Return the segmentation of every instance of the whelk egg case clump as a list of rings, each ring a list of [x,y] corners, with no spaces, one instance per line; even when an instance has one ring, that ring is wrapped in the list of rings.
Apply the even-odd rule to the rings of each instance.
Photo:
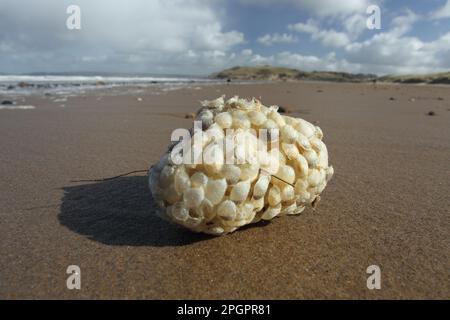
[[[315,206],[320,199],[320,195],[335,172],[329,163],[326,145],[322,142],[323,134],[320,128],[302,119],[281,115],[276,106],[265,107],[258,99],[247,100],[234,97],[226,101],[221,97],[215,100],[202,102],[203,107],[197,113],[196,120],[201,121],[201,129],[197,131],[191,129],[192,139],[172,144],[156,165],[152,166],[149,173],[149,184],[154,199],[158,205],[161,216],[194,231],[217,235],[229,233],[245,225],[263,220],[270,220],[278,216],[299,214],[309,205]],[[263,133],[267,135],[266,143],[259,149]],[[182,142],[189,147],[187,151],[181,147]],[[190,155],[190,161],[179,161],[187,159],[183,156]]]

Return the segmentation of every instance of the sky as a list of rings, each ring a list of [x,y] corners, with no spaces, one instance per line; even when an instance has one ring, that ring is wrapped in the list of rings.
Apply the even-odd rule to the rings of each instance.
[[[402,74],[450,71],[450,0],[276,0],[71,0],[0,0],[0,73],[12,74],[38,72],[95,72],[204,75],[237,65],[276,65],[309,71],[320,70],[383,74]],[[66,24],[71,15],[66,12],[70,4],[80,7],[80,29],[69,29]],[[366,22],[372,15],[365,10],[373,4],[380,8],[380,29],[368,29]]]

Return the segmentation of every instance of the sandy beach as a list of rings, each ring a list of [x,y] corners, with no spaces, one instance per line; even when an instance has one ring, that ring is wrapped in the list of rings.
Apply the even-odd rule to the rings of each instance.
[[[351,299],[450,298],[449,268],[450,264],[450,92],[448,86],[363,84],[344,84],[317,82],[283,82],[270,84],[209,85],[165,91],[149,87],[138,92],[124,88],[120,95],[100,90],[59,100],[52,96],[24,96],[19,104],[35,106],[35,109],[0,110],[0,298],[31,298],[70,299],[93,298],[208,299]],[[265,104],[277,104],[292,110],[291,114],[317,124],[322,128],[335,174],[322,195],[322,201],[315,212],[310,207],[298,216],[285,217],[247,227],[220,238],[191,233],[162,220],[154,214],[155,206],[149,193],[146,172],[101,182],[72,182],[76,180],[104,178],[135,170],[148,169],[166,149],[173,129],[190,127],[192,120],[184,116],[199,109],[199,100],[216,98],[222,94],[261,98]],[[371,265],[380,265],[382,284],[381,290],[368,290],[366,268]],[[81,270],[81,290],[68,290],[66,286],[68,265],[78,265]]]

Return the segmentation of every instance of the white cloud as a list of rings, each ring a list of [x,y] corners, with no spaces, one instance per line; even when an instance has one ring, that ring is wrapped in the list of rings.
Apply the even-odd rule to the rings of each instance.
[[[297,43],[298,33],[304,33],[323,46],[316,55],[287,51],[280,52],[272,48],[266,51],[273,53],[264,55],[250,47],[242,49],[241,45],[255,42],[246,41],[243,33],[226,27],[232,20],[227,21],[226,7],[222,1],[194,0],[151,1],[137,0],[126,2],[117,0],[77,1],[82,11],[82,30],[70,32],[65,26],[67,2],[50,0],[31,1],[0,0],[0,72],[58,71],[110,71],[206,74],[229,66],[242,65],[272,64],[307,70],[320,70],[387,73],[433,72],[450,69],[450,32],[426,42],[414,35],[414,24],[424,17],[408,10],[394,18],[389,26],[383,15],[382,30],[365,32],[366,10],[370,0],[337,1],[333,0],[240,0],[248,5],[271,6],[289,6],[303,14],[308,14],[311,19],[287,26],[292,32],[282,33],[287,30],[273,30],[254,40],[265,45]],[[433,18],[449,17],[450,4],[447,0],[447,4],[432,14]],[[373,0],[370,4],[382,3],[382,0]],[[242,23],[258,23],[253,20]],[[394,11],[387,16],[398,14]],[[244,10],[253,10],[250,6]]]
[[[324,46],[337,47],[343,47],[349,44],[350,40],[349,36],[345,33],[336,31],[332,29],[326,30],[321,30],[316,22],[310,19],[305,23],[298,23],[288,26],[288,30],[299,32],[306,33],[310,34],[312,39],[320,41]]]
[[[343,29],[346,31],[350,38],[357,38],[363,31],[367,29],[366,25],[367,15],[365,15],[361,13],[357,13],[350,15],[342,20]]]
[[[411,11],[407,11],[405,15],[401,15],[393,19],[391,25],[391,29],[385,32],[379,33],[364,41],[351,43],[345,47],[346,59],[351,63],[359,64],[379,74],[392,73],[414,73],[435,72],[444,70],[450,68],[450,33],[445,34],[433,41],[426,42],[414,36],[405,35],[411,30],[414,23],[421,18]]]
[[[406,10],[406,14],[404,15],[400,15],[391,20],[392,29],[388,32],[395,34],[399,36],[404,34],[410,31],[414,23],[416,23],[420,18],[421,17],[410,10]]]
[[[14,51],[0,62],[0,68],[3,72],[8,69],[13,59],[20,62],[19,67],[35,71],[77,68],[84,70],[92,66],[98,70],[114,68],[124,71],[154,72],[168,67],[172,73],[180,66],[172,67],[172,62],[184,59],[188,52],[205,57],[209,56],[216,57],[222,52],[231,51],[235,46],[245,42],[243,33],[235,30],[224,30],[223,17],[216,8],[217,2],[202,0],[169,1],[157,0],[152,1],[138,0],[127,2],[117,0],[77,1],[81,9],[81,30],[75,31],[66,29],[65,24],[67,2],[50,0],[29,1],[1,0],[0,5],[0,51]],[[107,56],[107,59],[94,59],[95,56]]]
[[[282,33],[284,34],[273,33],[275,34],[265,34],[265,35],[258,38],[257,41],[262,44],[268,46],[270,46],[277,43],[282,43],[286,44],[299,42],[298,41],[298,39],[291,34]]]
[[[432,18],[437,19],[446,18],[450,18],[450,0],[447,0],[447,1],[444,6],[432,13]]]

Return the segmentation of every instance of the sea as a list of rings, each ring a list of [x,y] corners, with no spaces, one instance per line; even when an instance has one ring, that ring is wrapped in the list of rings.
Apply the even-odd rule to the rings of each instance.
[[[23,95],[46,94],[65,95],[69,94],[73,95],[82,94],[94,90],[116,89],[124,87],[138,88],[153,87],[157,87],[166,90],[188,87],[193,87],[201,85],[218,84],[225,82],[224,80],[211,79],[206,77],[184,76],[159,76],[137,75],[46,75],[8,75],[0,74],[0,95],[6,96]]]

